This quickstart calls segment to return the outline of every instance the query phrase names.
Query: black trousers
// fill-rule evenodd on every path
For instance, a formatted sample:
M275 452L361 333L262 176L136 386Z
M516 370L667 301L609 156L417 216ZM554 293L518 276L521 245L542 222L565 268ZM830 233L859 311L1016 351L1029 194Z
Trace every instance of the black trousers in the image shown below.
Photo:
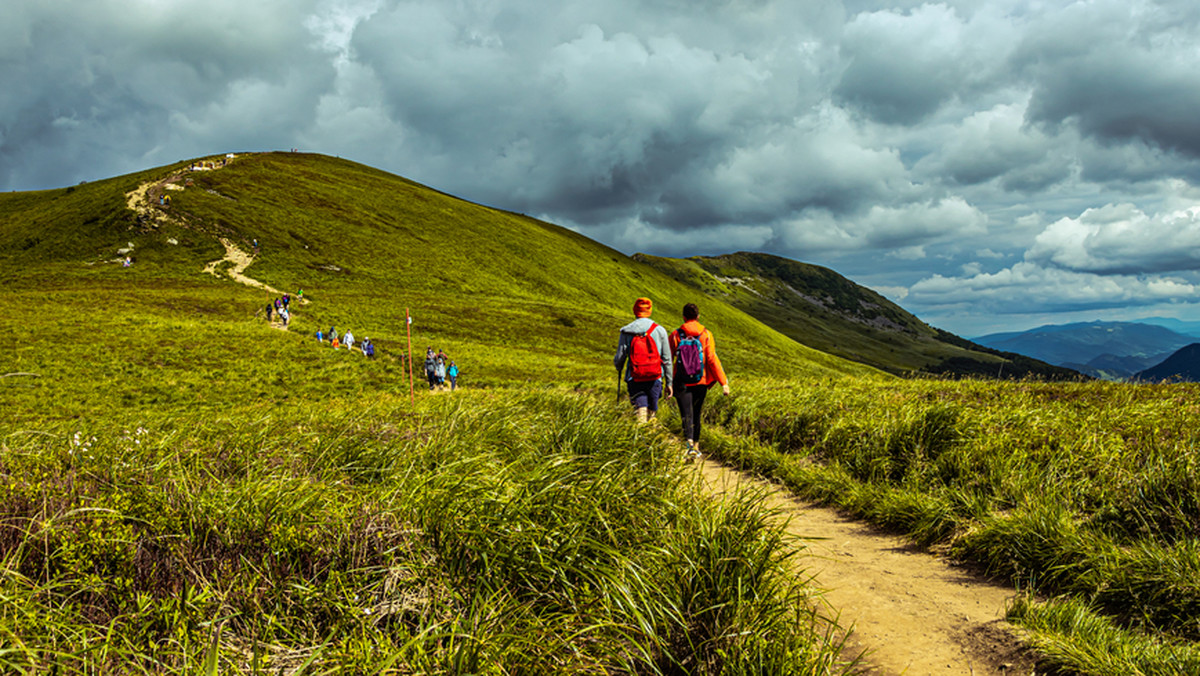
M701 412L709 387L704 385L685 386L682 381L676 381L673 385L674 393L679 409L682 422L683 435L686 439L699 442L701 433Z

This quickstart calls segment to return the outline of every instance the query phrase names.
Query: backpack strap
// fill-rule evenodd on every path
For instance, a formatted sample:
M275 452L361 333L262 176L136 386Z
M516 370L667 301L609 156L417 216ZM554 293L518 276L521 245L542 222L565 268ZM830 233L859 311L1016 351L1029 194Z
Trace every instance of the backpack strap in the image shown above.
M651 326L649 328L643 335L647 335L648 336L653 333L656 328L658 328L658 325L656 323L652 322Z

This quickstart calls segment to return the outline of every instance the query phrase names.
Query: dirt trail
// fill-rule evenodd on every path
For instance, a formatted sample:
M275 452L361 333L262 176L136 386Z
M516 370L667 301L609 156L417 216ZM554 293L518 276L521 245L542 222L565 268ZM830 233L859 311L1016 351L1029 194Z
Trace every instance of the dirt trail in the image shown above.
M1016 594L1011 588L989 582L930 554L923 553L903 540L831 510L801 501L774 485L747 476L720 463L706 460L699 466L708 488L719 493L741 484L765 489L769 506L777 508L788 521L788 531L806 541L809 550L799 563L825 593L824 598L844 628L854 627L847 647L852 655L866 651L865 663L871 674L917 676L986 676L1036 673L1034 657L1020 645L1015 629L1004 620L1006 604Z
M204 268L204 272L220 277L220 265L230 261L233 265L227 271L228 276L233 280L248 286L265 290L273 294L282 294L282 292L268 285L243 274L246 269L253 261L254 257L241 250L229 240L225 238L219 238L226 251L225 256L221 259L211 262Z
M166 209L157 207L154 203L155 195L161 195L165 191L183 189L179 182L191 169L177 172L166 177L145 182L126 194L128 208L136 213L140 222L149 223L155 227L165 223L177 223L178 219ZM203 272L221 277L221 265L226 262L233 263L226 273L232 280L245 285L281 295L281 291L245 275L244 272L254 260L254 256L243 251L226 238L218 238L226 251L225 256L206 265ZM204 167L203 171L217 171L229 164L228 157L196 161L193 166ZM308 304L308 299L298 298L300 304Z
M128 208L137 214L139 222L155 227L161 224L177 222L167 209L157 208L154 202L156 196L160 196L170 189L178 189L182 187L178 183L189 170L181 170L162 178L149 180L126 194ZM208 163L212 171L228 165L228 157L224 160L218 159L202 160L192 164L193 166Z

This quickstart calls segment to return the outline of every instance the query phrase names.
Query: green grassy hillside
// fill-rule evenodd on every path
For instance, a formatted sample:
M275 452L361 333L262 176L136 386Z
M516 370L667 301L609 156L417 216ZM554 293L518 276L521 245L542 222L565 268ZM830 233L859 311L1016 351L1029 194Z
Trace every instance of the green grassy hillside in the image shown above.
M566 229L470 203L354 163L312 154L245 155L216 170L190 171L191 162L60 190L0 196L0 315L11 342L0 361L0 673L409 674L679 674L842 673L846 663L794 565L795 550L754 495L712 500L684 464L671 411L661 414L667 426L635 426L626 403L615 400L611 354L636 296L652 297L658 321L672 327L684 302L698 301L736 388L758 374L885 377L877 371L804 347L741 312ZM413 342L446 349L462 366L461 393L408 397L405 309L413 312ZM279 290L305 291L288 331L268 324L261 311L273 294L230 277L225 244L249 253L261 245L245 275ZM311 334L332 324L378 344L377 360L319 343Z
M465 385L540 382L616 384L610 361L618 328L629 319L633 299L644 294L656 302L656 320L672 328L684 303L698 301L730 374L781 372L818 375L864 374L871 370L803 346L731 306L704 295L655 269L561 227L470 203L368 167L320 155L275 153L239 156L226 167L210 171L183 171L191 162L59 190L0 195L0 259L5 290L0 308L15 335L37 337L17 340L5 358L5 371L37 374L8 381L3 414L17 418L82 415L115 402L163 407L277 402L292 397L350 396L407 388L404 363L405 309L413 312L413 345L442 347L459 361ZM310 304L298 307L289 333L270 329L260 315L272 294L201 272L225 254L219 237L250 253L256 239L261 250L245 274L279 290L303 291ZM373 365L321 347L309 336L330 324L376 341L383 358ZM151 186L148 215L137 218L125 195L143 184L173 177L174 190ZM135 261L131 268L118 263L127 253ZM158 206L158 194L169 195L170 205Z
M58 190L0 195L0 316L12 344L0 356L0 671L6 673L150 673L823 674L853 672L797 570L796 549L755 496L714 499L682 462L678 416L667 406L660 425L637 426L613 392L612 349L635 296L653 297L658 321L672 327L684 302L699 302L735 388L706 407L705 451L979 564L1052 601L1019 598L1010 613L1054 664L1089 674L1195 673L1199 667L1200 481L1193 386L905 381L801 344L789 336L894 370L1001 366L828 270L752 254L682 260L630 258L557 226L473 204L367 167L323 156L276 153L241 156L216 171L186 171L191 162ZM464 393L408 397L405 309L413 311L413 343L444 348L460 362ZM224 241L248 253L261 245L245 274L269 286L305 295L288 332L267 324L260 311L273 294L230 277ZM332 324L378 342L378 360L319 344L310 334Z
M775 329L810 347L896 373L919 372L953 376L1020 378L1031 375L1051 379L1078 379L1078 373L1015 354L988 349L930 326L877 293L855 283L829 269L767 254L745 252L720 256L673 259L637 254L634 258L655 267L683 283L730 303Z

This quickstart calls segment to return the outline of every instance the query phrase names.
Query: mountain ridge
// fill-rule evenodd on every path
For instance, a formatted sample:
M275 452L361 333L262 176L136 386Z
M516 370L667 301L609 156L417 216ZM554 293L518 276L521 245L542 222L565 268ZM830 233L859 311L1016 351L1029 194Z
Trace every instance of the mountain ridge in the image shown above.
M1027 331L996 333L978 337L973 340L989 347L1027 355L1050 363L1077 369L1090 375L1112 379L1124 378L1166 358L1175 351L1197 339L1156 324L1133 322L1116 322L1095 321L1041 326Z
M671 276L699 290L721 297L795 340L819 350L864 363L898 374L923 373L949 376L1003 377L1014 378L1033 376L1054 379L1071 379L1081 377L1076 371L1056 367L1019 355L990 349L931 326L873 290L857 284L830 269L764 253L742 252L717 256L700 256L678 259L635 254L634 259L652 264Z
M1200 341L1184 346L1159 363L1136 373L1129 379L1136 382L1200 382Z

